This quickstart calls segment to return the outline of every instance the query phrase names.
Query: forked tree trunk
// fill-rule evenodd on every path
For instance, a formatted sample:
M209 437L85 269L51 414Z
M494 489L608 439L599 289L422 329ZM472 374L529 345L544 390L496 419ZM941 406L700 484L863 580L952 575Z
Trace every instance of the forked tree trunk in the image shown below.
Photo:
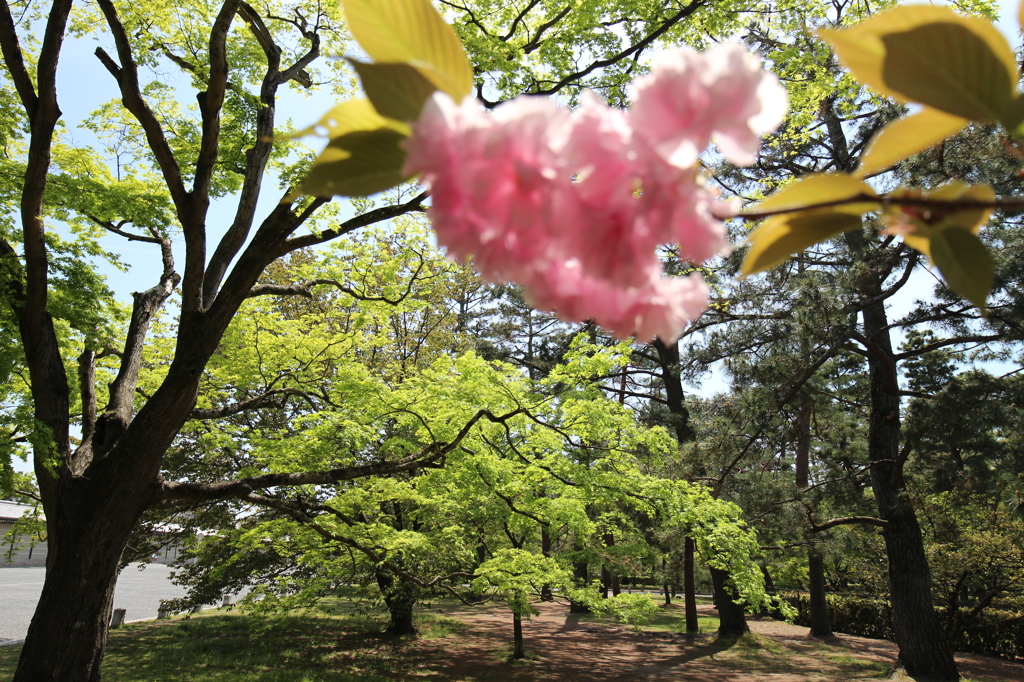
M719 637L730 638L739 637L746 634L750 631L745 618L744 608L735 601L737 596L728 572L724 570L711 567L710 570L720 622L718 633Z
M939 682L955 682L959 676L950 646L932 602L930 573L920 528L912 502L904 487L899 447L900 431L900 393L884 302L879 301L863 309L864 330L871 347L868 356L871 403L869 438L869 458L871 462L871 483L880 517L890 524L883 532L888 558L888 572L894 636L899 648L899 664L913 677ZM877 296L881 289L879 285L866 294Z
M683 563L684 583L684 598L686 629L686 633L699 633L699 625L696 602L694 569L695 541L688 536L684 542L684 559Z
M808 552L810 620L810 637L827 638L833 636L828 609L823 556L812 546Z

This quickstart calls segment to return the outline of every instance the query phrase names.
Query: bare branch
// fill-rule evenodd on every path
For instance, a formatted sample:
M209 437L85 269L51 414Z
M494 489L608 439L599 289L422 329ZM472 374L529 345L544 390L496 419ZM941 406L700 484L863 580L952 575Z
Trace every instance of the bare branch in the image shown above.
M90 214L85 215L95 224L113 233L123 237L130 241L138 241L142 242L159 244L163 241L158 237L138 235L126 232L122 228L126 221L116 224L110 221L102 220Z
M882 528L886 530L891 530L895 528L894 524L879 518L863 516L851 516L849 517L835 518L821 524L817 524L810 520L811 526L811 533L819 533L840 525L851 525L856 524L869 525Z
M15 23L7 1L3 0L0 4L0 49L3 55L5 64L30 120L35 116L38 100L32 80L24 63L23 54L18 37Z
M191 194L194 204L194 219L201 220L206 214L210 199L209 194L213 171L218 156L220 127L220 113L224 103L229 69L227 59L226 42L231 23L239 7L239 0L225 0L211 28L209 40L209 73L206 91L197 94L202 121L202 130L199 152L195 167L193 187Z
M420 281L419 276L425 266L425 260L421 259L420 264L410 278L405 290L396 298L391 298L384 296L370 296L359 292L333 279L318 279L310 280L301 284L282 285L274 284L258 284L251 289L247 297L256 297L266 295L297 295L309 298L313 297L312 287L323 285L330 285L347 294L356 300L371 302L382 302L392 305L397 305L403 301L410 295L416 283Z
M300 396L311 402L309 393L295 388L285 388L283 389L273 389L265 392L259 396L248 400L229 404L216 408L193 408L190 418L200 420L208 420L228 417L242 412L270 407L279 409L285 406L287 396ZM279 396L283 399L274 399Z
M677 24L707 4L705 0L693 0L674 15L666 20L656 29L635 44L604 60L598 60L581 70L568 75L547 89L541 89L528 93L534 95L547 95L554 94L598 69L610 66L636 53L641 52ZM492 107L497 104L485 101L487 105Z
M357 229L400 216L410 212L424 210L422 203L428 196L427 192L423 192L405 203L382 207L375 209L356 217L349 219L333 230L329 230L316 234L305 235L289 239L285 242L281 251L278 255L282 256L295 250L327 242Z
M749 221L758 220L772 216L859 203L874 203L883 208L891 207L908 206L925 209L937 217L944 214L970 210L1000 210L1012 216L1024 212L1024 198L998 198L991 200L959 199L948 200L925 197L912 197L880 195L862 193L852 197L836 200L824 201L803 206L776 210L743 212L737 215L729 215L717 216L723 219L738 218Z
M97 413L95 386L95 361L97 354L94 349L87 347L78 358L79 368L79 377L82 408L82 414L81 435L83 443L91 442L95 428Z
M190 204L179 167L158 120L141 95L138 73L127 34L119 18L111 0L97 0L114 37L117 53L121 62L120 66L101 48L96 49L95 54L118 82L124 105L137 119L146 135L148 145L153 152L186 233L191 223Z
M267 69L261 86L260 97L261 106L257 112L257 116L253 147L246 152L246 164L243 182L234 219L217 246L208 266L203 284L203 304L206 309L212 304L231 261L242 247L251 230L264 175L273 147L277 88L290 79L308 83L308 77L303 81L304 68L319 55L320 40L318 33L298 27L310 42L310 48L292 67L280 72L281 50L276 44L259 14L248 3L240 2L238 12L260 44L267 59ZM323 204L315 203L314 210ZM308 215L304 215L299 222L304 221Z
M17 320L29 374L36 419L50 429L60 458L65 470L71 466L69 422L70 414L70 388L52 318L48 312L49 263L43 220L43 202L49 174L54 131L61 114L57 101L56 70L72 0L55 0L49 12L35 73L38 91L33 90L31 79L24 61L12 14L6 1L0 3L0 49L26 111L31 126L25 175L21 180L20 212L24 253L23 267L6 240L0 247L5 270L17 276L11 279L10 301ZM44 497L53 484L40 481Z

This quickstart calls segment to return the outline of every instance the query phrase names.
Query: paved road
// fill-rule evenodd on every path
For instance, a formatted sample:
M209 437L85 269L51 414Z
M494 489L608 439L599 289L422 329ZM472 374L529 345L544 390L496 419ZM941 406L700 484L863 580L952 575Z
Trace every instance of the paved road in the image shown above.
M138 563L125 568L120 575L115 589L114 608L125 608L127 621L157 617L158 600L184 596L185 588L170 583L169 576L171 570L167 565L151 564L140 572ZM0 568L0 645L6 640L19 640L24 638L42 587L45 572L45 568Z

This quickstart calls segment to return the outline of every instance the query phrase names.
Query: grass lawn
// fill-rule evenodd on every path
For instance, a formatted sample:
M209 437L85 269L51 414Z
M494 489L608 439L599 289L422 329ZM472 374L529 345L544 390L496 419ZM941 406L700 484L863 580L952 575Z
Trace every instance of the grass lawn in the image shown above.
M543 682L563 680L644 679L650 675L678 675L680 680L753 679L769 675L778 682L877 680L887 676L892 658L853 655L852 650L801 637L752 634L733 641L714 638L718 618L701 616L699 635L685 635L684 611L679 604L661 608L639 632L608 617L568 614L562 606L546 605L538 617L524 624L529 659L512 664L506 660L511 648L511 615L502 606L472 606L444 598L420 605L416 624L421 636L418 640L381 638L388 616L366 599L345 595L324 602L325 611L309 611L261 619L234 611L214 610L174 619L131 624L111 633L102 671L104 682L284 682L430 680L441 682L489 681L500 682ZM0 647L0 680L11 680L20 652L20 646ZM977 682L1004 678L987 676Z
M351 608L337 608L350 613L336 615L311 612L258 620L235 612L212 611L185 618L131 624L111 632L102 670L104 680L119 682L203 682L207 681L256 682L371 682L394 679L409 667L395 649L374 637L386 625L386 619L376 615L360 615ZM450 636L464 630L464 625L453 619L426 613L418 617L418 627L425 638ZM21 646L0 647L0 679L9 680L13 676Z

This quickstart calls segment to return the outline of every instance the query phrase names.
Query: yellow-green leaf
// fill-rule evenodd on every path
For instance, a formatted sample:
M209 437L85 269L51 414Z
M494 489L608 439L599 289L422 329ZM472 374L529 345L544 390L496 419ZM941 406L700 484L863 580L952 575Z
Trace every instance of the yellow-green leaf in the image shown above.
M907 204L902 206L897 203L887 207L882 217L888 232L900 235L905 243L932 260L931 241L933 236L946 229L966 231L974 235L986 224L991 213L990 208L974 208L958 209L939 206L931 207ZM994 192L989 185L970 186L960 181L953 181L927 193L912 189L895 190L888 194L889 199L898 202L900 198L917 199L925 198L951 202L961 199L989 202L995 198Z
M859 214L826 210L782 214L768 218L746 238L750 246L742 264L741 275L746 276L772 268L807 248L841 233L860 226L863 220Z
M368 98L378 113L386 117L402 121L413 121L417 119L426 99L437 90L436 86L417 69L407 64L397 63L367 63L349 59L350 63L358 74Z
M937 232L931 236L930 244L931 260L938 268L949 288L984 310L994 280L995 264L986 246L976 235L965 229L951 228Z
M407 136L411 132L408 124L381 116L368 99L354 99L341 102L333 107L315 124L291 134L286 137L292 139L313 135L332 138L354 131L362 131L380 128L390 128Z
M300 193L318 196L365 196L393 187L403 181L401 170L405 160L405 153L400 144L410 133L406 124L381 116L366 98L343 102L331 109L318 124L296 134L325 134L332 139L315 161L300 189Z
M328 145L314 163L301 188L301 193L317 196L366 196L380 192L400 184L405 179L400 172L405 160L405 152L400 143L407 137L390 128L380 128L373 130L353 131L332 139Z
M949 201L962 200L972 200L982 202L992 202L995 198L994 190L988 185L979 185L969 186L960 181L954 181L929 192L928 197ZM939 229L956 228L975 234L987 223L992 211L992 208L968 208L954 211L943 215L939 225Z
M458 101L471 93L473 82L472 70L459 38L428 0L341 0L350 32L366 53L377 62L409 64L417 69L437 87Z
M868 199L875 196L874 190L859 178L844 174L822 174L808 176L784 188L744 213L752 214L772 212L780 213L769 217L748 236L750 247L742 266L741 274L745 276L772 268L802 250L835 235L862 225L861 213L878 209L879 204ZM801 211L797 209L848 200L861 199L853 202Z
M783 188L743 213L757 213L787 211L816 205L828 202L836 202L861 196L872 197L876 194L873 189L859 178L845 174L818 174L808 176ZM833 209L845 212L858 214L875 209L877 204L869 201L865 201Z
M956 133L968 123L967 119L950 115L932 108L926 108L920 112L895 121L885 126L873 139L855 174L862 177L887 169L899 161L928 148L946 139Z
M974 17L964 17L947 8L927 5L906 5L883 12L849 29L841 30L820 29L817 34L831 44L841 60L859 80L883 94L905 101L915 101L956 116L984 122L1002 121L1008 105L1014 96L1017 79L1017 66L1013 51L1001 33L988 21Z

